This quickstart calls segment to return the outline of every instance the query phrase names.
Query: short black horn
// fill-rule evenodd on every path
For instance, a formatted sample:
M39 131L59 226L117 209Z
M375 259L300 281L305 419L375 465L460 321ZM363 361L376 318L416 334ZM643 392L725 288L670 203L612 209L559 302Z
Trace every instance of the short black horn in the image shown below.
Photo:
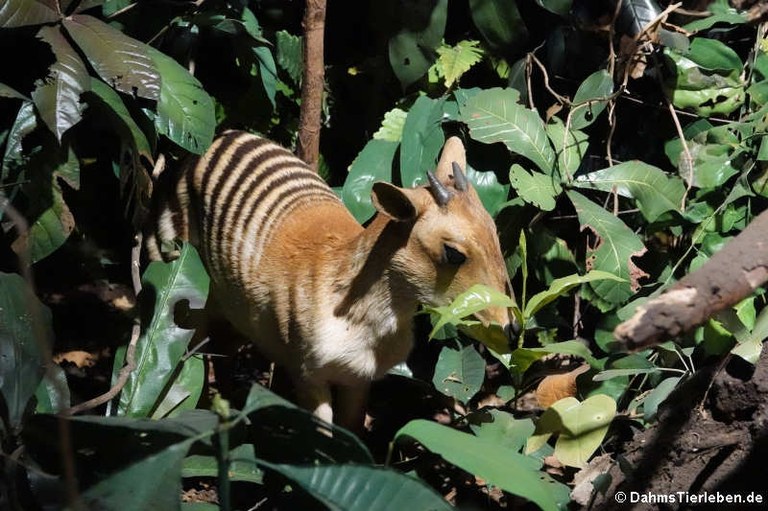
M466 191L468 188L468 183L467 179L460 166L459 163L454 161L452 163L452 167L455 185L456 189L460 191Z
M439 206L445 206L453 196L453 193L444 186L435 176L431 171L427 171L427 176L429 181L431 193Z

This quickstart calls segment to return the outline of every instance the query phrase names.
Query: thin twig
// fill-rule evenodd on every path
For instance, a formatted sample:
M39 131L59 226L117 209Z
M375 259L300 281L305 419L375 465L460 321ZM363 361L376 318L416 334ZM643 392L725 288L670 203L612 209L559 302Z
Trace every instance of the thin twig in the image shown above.
M135 353L138 340L140 336L140 320L138 317L134 319L130 341L126 351L125 360L125 364L121 369L115 383L106 393L67 409L63 413L67 415L73 415L88 410L92 409L105 403L116 397L125 385L131 373L135 368ZM138 233L135 237L135 243L132 249L131 262L131 276L135 294L138 296L141 289L140 271L139 262L142 245L142 234Z
M684 156L681 162L683 164L680 170L684 170L688 172L687 185L686 190L681 200L680 210L684 212L687 197L691 190L694 176L693 175L694 164L693 158L688 146L682 127L671 102L667 98L666 100L667 104L683 148Z

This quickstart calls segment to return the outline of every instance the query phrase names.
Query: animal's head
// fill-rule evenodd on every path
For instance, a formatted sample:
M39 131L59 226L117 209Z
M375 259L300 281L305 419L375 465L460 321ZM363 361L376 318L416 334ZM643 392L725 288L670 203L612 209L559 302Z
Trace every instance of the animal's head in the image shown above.
M483 206L476 192L465 176L466 160L464 146L460 139L453 137L446 142L435 173L428 172L429 186L407 190L387 183L375 183L373 189L373 201L378 211L394 220L411 226L409 239L399 255L399 271L406 275L409 281L417 290L419 300L428 305L437 306L447 304L473 285L479 283L511 295L508 277L494 222ZM505 307L487 308L476 315L485 324L492 321L498 323L510 332L517 333L517 328L511 321L511 316Z

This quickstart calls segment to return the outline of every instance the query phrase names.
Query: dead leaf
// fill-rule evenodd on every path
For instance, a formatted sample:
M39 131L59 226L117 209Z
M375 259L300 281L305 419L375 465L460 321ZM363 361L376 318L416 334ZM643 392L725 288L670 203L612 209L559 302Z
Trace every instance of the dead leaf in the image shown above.
M584 364L579 367L567 373L546 376L539 384L536 390L536 397L540 406L545 409L549 407L554 403L559 400L566 397L575 397L577 389L576 386L576 380L579 375L589 370L590 365Z
M53 357L53 363L60 364L63 362L67 362L73 364L78 368L89 367L93 367L98 359L98 356L88 352L79 350L76 350L58 354Z

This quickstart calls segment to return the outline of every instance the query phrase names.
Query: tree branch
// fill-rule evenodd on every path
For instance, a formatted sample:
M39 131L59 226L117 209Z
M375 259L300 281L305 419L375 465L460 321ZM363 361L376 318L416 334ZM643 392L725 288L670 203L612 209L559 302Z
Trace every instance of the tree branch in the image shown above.
M324 35L326 4L326 0L307 0L303 21L304 35L303 55L304 59L301 98L301 106L297 153L299 157L316 170L319 157L319 140L321 124L321 116L324 86Z

